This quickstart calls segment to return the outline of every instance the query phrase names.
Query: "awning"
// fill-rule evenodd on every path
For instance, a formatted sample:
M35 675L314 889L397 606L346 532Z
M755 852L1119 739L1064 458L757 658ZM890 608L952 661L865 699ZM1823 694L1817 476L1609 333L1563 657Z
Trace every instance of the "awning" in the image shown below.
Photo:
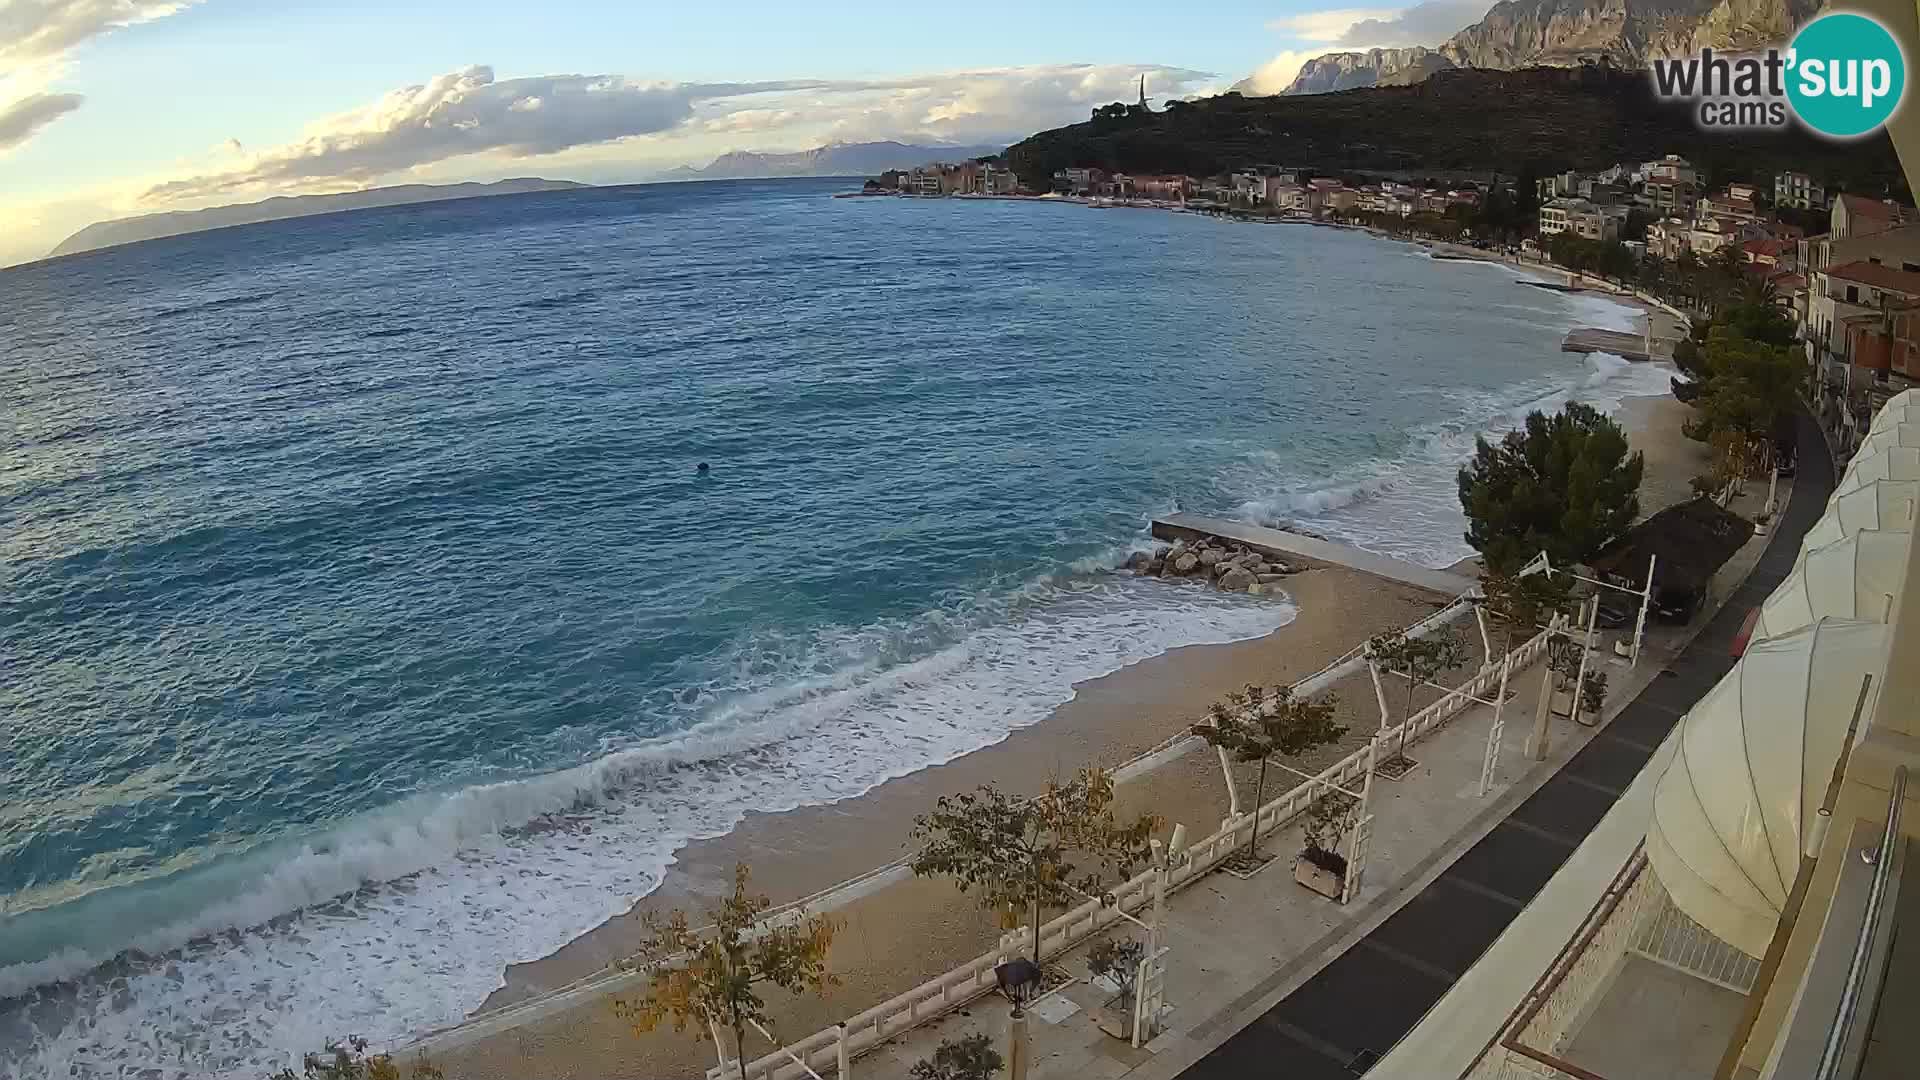
M1871 431L1854 454L1854 461L1893 447L1920 447L1920 422L1890 423Z
M1881 670L1888 628L1875 623L1827 619L1783 636L1753 644L1735 667L1688 712L1668 741L1678 743L1657 785L1646 847L1654 871L1677 906L1715 936L1756 958L1764 954L1791 889L1803 851L1818 848L1816 820L1847 738L1865 675ZM1860 715L1872 712L1870 699Z
M1800 557L1803 561L1807 553L1867 529L1886 531L1911 531L1920 507L1920 482L1880 480L1869 482L1832 498L1824 514L1803 538Z
M1876 432L1889 424L1920 422L1920 390L1907 390L1890 398L1875 416L1870 429Z
M1869 453L1855 454L1836 488L1836 493L1844 493L1875 480L1920 481L1920 447L1894 446Z
M1805 553L1792 574L1763 602L1750 640L1752 644L1793 632L1827 617L1888 622L1894 600L1903 589L1913 533L1868 529Z

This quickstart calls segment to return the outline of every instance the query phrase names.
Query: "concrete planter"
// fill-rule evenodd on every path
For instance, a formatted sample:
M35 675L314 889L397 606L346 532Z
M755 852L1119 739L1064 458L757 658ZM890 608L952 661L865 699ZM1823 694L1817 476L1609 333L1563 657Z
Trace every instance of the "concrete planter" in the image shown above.
M1328 899L1339 900L1343 893L1344 873L1324 867L1303 854L1294 860L1294 876L1298 883Z

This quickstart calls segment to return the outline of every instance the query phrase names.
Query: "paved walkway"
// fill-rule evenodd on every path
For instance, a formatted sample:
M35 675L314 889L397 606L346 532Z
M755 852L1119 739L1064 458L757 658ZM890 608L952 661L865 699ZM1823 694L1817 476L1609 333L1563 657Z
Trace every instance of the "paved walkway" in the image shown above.
M1752 569L1715 617L1573 759L1390 918L1182 1075L1197 1078L1284 1074L1292 1080L1346 1080L1364 1073L1422 1018L1537 893L1633 780L1683 714L1732 667L1731 648L1750 609L1763 601L1790 572L1803 536L1823 512L1832 489L1832 468L1819 433L1804 413L1800 419L1801 469L1789 505Z
M1394 1046L1479 959L1611 808L1686 709L1731 666L1729 648L1745 617L1789 572L1801 537L1825 507L1832 476L1816 431L1803 427L1808 463L1775 532L1743 549L1727 572L1752 571L1697 635L1684 628L1652 634L1639 667L1609 666L1614 700L1626 702L1597 731L1555 720L1548 760L1534 763L1523 756L1543 675L1538 665L1514 681L1496 789L1483 799L1476 787L1492 709L1476 706L1410 750L1420 766L1404 781L1376 786L1374 854L1360 898L1344 907L1323 901L1295 884L1285 857L1248 880L1216 871L1170 901L1167 1030L1139 1052L1099 1029L1108 994L1086 982L1085 945L1054 961L1081 979L1031 1010L1034 1080L1126 1077L1132 1080L1285 1076L1292 1080L1351 1080ZM1006 1006L989 997L854 1062L854 1076L900 1076L945 1038L983 1031L1003 1042ZM1289 856L1301 846L1297 828L1262 840L1267 850Z
M1345 567L1440 594L1451 599L1478 584L1470 577L1433 569L1337 543L1287 531L1188 513L1176 513L1154 519L1151 530L1156 539L1173 540L1203 535L1224 538L1284 559Z

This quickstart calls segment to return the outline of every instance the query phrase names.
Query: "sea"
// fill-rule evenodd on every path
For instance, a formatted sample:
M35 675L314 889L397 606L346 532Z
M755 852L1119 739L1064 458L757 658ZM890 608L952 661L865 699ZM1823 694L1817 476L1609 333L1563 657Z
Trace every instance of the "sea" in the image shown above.
M501 984L504 966L544 956L644 896L689 840L724 834L747 814L842 800L1037 724L1082 681L1179 646L1250 639L1314 611L1115 573L1154 515L1179 509L1294 526L1434 567L1468 555L1453 477L1477 439L1573 398L1605 408L1667 390L1667 370L1558 350L1570 326L1632 327L1633 312L1607 300L1528 287L1514 268L1434 259L1422 248L1353 231L1037 201L830 198L847 180L624 186L397 207L225 229L0 270L0 1077L259 1077L344 1034L388 1045L462 1018Z

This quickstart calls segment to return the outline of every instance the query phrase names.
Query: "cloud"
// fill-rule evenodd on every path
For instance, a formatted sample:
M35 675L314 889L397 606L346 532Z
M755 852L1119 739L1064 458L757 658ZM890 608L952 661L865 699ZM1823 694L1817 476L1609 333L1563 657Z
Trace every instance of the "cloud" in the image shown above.
M1401 9L1368 9L1351 8L1317 11L1287 16L1270 21L1267 28L1307 42L1336 42L1341 40L1352 26L1359 23L1391 19L1401 14Z
M33 93L9 103L0 104L0 152L8 151L22 144L43 127L80 107L84 97L70 93Z
M1420 45L1435 47L1483 17L1488 8L1485 0L1425 0L1409 7L1397 9L1341 8L1302 13L1272 20L1267 27L1293 38L1292 47L1286 48L1232 88L1251 95L1274 95L1288 88L1305 62L1328 53Z
M252 191L342 188L475 155L509 159L541 157L581 148L696 134L712 137L743 134L817 141L895 138L942 142L984 142L1084 118L1089 106L1134 96L1144 75L1150 95L1165 96L1212 75L1162 66L1061 65L864 80L789 80L773 82L694 84L638 81L617 75L553 75L497 80L491 68L478 65L389 93L366 107L322 120L296 141L251 155L241 164L156 183L141 197L147 202L187 202Z
M1359 19L1347 27L1344 33L1330 40L1339 45L1373 47L1419 45L1437 46L1459 31L1483 18L1489 6L1479 0L1425 0L1401 11Z
M79 94L46 92L47 86L64 70L68 53L93 38L118 28L171 15L197 0L0 0L0 152L19 146L46 125L76 110L83 100Z
M90 39L114 29L168 16L188 7L192 0L0 0L0 73L59 60L71 50Z

